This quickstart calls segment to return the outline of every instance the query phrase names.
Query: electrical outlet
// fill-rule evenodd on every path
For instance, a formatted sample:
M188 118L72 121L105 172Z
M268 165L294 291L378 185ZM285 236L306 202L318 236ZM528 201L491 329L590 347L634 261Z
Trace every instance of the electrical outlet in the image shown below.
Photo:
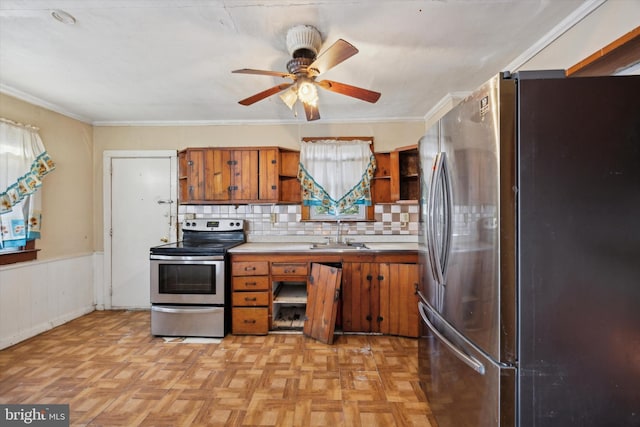
M405 213L400 213L400 222L404 224L408 223L409 221L409 213Z
M275 213L271 213L270 217L271 219L271 224L275 224L277 221L277 214Z

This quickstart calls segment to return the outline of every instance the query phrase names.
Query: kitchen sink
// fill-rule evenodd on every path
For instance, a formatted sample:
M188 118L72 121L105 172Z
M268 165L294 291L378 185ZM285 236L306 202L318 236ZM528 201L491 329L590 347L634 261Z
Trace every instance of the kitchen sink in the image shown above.
M323 243L314 243L311 245L311 249L318 249L339 250L358 250L369 249L365 243L359 242L338 243L332 242L327 242Z

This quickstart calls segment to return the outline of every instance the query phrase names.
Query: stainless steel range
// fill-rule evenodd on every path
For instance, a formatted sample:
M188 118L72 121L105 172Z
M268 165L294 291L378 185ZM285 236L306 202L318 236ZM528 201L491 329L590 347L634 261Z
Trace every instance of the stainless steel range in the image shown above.
M229 303L230 295L228 280L228 249L245 242L244 224L243 220L231 219L192 219L184 222L182 228L184 238L180 241L150 248L151 294L151 331L153 335L170 336L224 337L228 331L230 323Z

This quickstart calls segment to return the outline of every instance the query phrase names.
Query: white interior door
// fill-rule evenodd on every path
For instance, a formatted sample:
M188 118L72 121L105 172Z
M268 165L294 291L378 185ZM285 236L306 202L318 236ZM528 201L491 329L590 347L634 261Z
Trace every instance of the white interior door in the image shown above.
M170 241L176 241L177 204L176 173L177 160L176 152L152 152L121 152L111 153L105 152L105 168L108 162L110 185L110 203L105 205L105 211L109 210L109 222L105 219L105 276L110 279L104 282L109 294L105 298L105 308L150 308L150 287L149 248Z

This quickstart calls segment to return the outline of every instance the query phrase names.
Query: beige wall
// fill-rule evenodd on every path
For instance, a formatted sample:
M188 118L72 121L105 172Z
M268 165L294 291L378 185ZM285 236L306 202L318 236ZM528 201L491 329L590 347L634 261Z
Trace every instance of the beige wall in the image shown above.
M568 69L605 46L631 31L640 25L640 0L609 0L539 53L519 68L523 70L556 69Z
M94 191L96 195L94 210L94 223L95 249L100 252L103 247L103 205L102 158L104 150L159 150L174 149L178 150L188 147L211 146L225 147L244 146L275 146L298 149L301 137L322 136L373 136L375 151L389 151L397 147L415 144L424 132L424 123L420 121L405 122L343 124L318 124L244 125L178 126L98 126L94 127L94 160L95 174Z
M45 259L91 253L94 249L93 228L94 213L93 206L93 145L92 126L48 110L0 93L0 116L15 121L40 127L39 133L47 150L56 164L56 170L43 178L42 195L42 207L43 213L42 236L36 245L41 250L37 258Z

